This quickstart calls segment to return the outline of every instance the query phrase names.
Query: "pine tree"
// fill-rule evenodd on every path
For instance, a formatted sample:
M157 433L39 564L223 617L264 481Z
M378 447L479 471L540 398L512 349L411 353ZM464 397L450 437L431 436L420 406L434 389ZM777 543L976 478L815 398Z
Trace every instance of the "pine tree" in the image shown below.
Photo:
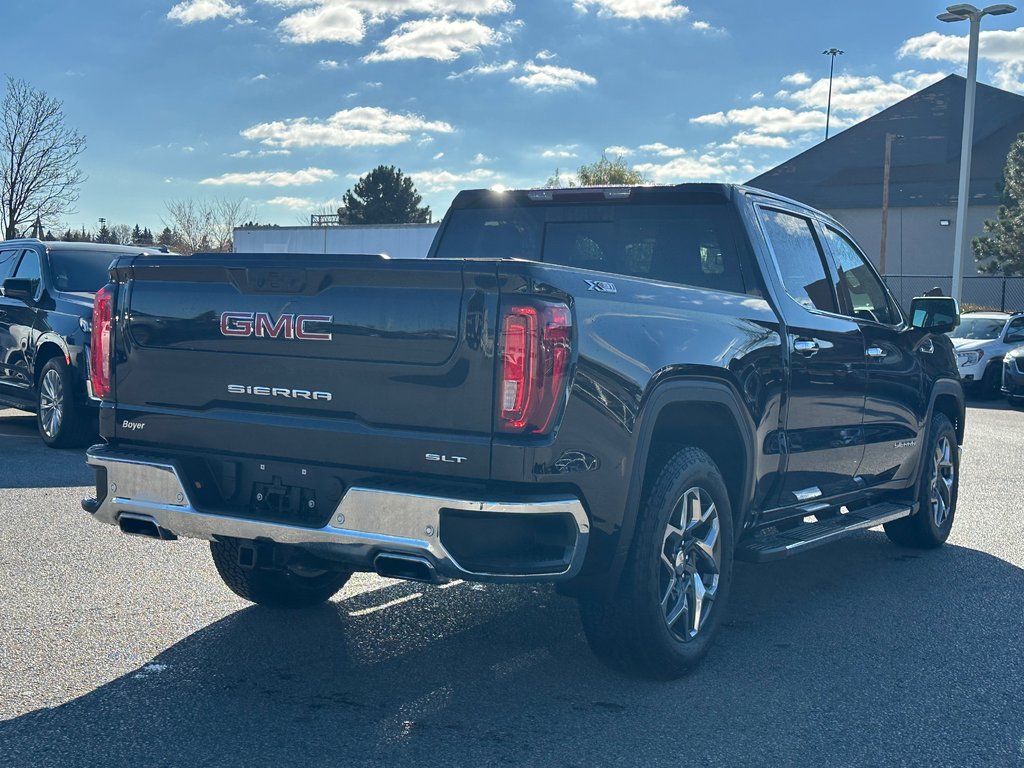
M104 222L101 226L96 236L95 241L96 243L110 244L114 242L110 230Z
M997 220L986 220L984 227L986 234L975 238L972 244L979 271L992 274L1013 275L1024 275L1024 133L1020 133L1010 147L1001 183L1001 202L997 210Z
M416 190L411 179L393 166L381 165L359 179L355 185L343 195L343 206L337 210L341 222L347 224L374 224L425 223L431 220L430 206L419 206L423 199Z
M157 240L157 244L170 247L174 241L174 234L170 228L165 226L158 239Z

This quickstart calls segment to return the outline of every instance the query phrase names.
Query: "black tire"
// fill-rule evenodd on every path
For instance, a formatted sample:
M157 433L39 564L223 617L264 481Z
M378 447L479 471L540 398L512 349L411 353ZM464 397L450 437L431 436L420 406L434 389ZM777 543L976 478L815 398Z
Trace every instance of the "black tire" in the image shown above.
M994 399L1000 394L1003 363L1001 358L990 361L986 368L982 378L978 385L978 394L981 398L988 399Z
M938 413L933 415L922 457L923 464L917 492L918 510L914 515L884 524L884 530L891 541L900 546L926 549L939 547L945 542L950 534L954 520L958 495L959 473L960 462L956 431L948 418L944 414Z
M96 431L95 415L78 400L71 369L61 357L53 357L44 366L38 379L36 409L38 430L45 444L54 448L78 447L87 443Z
M289 568L272 569L268 568L243 568L239 563L239 549L242 541L235 539L212 540L210 547L215 567L227 587L239 597L259 605L276 608L295 609L311 607L327 601L342 588L352 575L351 570L301 570Z
M1007 396L1007 401L1010 406L1014 408L1024 408L1024 398L1017 396Z
M732 512L725 484L715 462L702 450L690 447L681 449L666 460L641 505L638 527L618 591L609 599L587 594L580 598L581 615L587 639L596 655L613 668L652 679L675 679L694 668L708 651L721 622L731 586L734 541ZM693 611L694 597L703 590L702 611ZM714 589L710 605L706 596Z

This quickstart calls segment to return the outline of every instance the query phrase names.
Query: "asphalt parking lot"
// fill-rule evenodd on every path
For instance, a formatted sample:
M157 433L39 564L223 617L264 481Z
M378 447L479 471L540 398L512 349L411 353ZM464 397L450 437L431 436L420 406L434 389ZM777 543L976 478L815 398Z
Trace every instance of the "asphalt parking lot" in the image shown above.
M1024 469L1024 412L996 403L970 408L958 514L950 543L936 552L900 550L875 529L790 561L762 566L738 564L732 602L717 644L699 671L675 683L644 683L607 670L593 658L582 635L575 603L544 586L415 585L359 575L327 606L298 614L250 607L221 585L203 542L158 542L129 538L90 521L77 504L92 480L79 451L47 450L35 434L33 416L0 410L0 766L521 765L551 766L660 765L926 765L1019 766L1024 764Z

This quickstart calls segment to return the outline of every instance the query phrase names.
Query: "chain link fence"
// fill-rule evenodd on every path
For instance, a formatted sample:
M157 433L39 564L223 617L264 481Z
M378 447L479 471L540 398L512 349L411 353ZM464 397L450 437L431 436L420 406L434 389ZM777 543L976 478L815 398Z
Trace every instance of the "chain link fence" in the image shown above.
M974 309L998 310L1011 312L1024 310L1024 277L970 276L963 278L961 303L965 310ZM916 275L888 275L885 279L890 290L902 307L907 308L913 297L923 295L932 288L939 287L946 296L951 295L952 283L952 276Z

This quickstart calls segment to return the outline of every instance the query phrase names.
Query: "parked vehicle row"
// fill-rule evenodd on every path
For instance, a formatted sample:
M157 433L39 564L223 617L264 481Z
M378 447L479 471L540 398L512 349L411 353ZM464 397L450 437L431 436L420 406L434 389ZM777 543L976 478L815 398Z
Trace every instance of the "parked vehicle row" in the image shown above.
M983 397L995 397L1001 391L1003 379L1003 360L1008 353L1024 344L1024 313L986 312L969 312L962 316L960 326L950 334L955 348L959 373L967 389Z

